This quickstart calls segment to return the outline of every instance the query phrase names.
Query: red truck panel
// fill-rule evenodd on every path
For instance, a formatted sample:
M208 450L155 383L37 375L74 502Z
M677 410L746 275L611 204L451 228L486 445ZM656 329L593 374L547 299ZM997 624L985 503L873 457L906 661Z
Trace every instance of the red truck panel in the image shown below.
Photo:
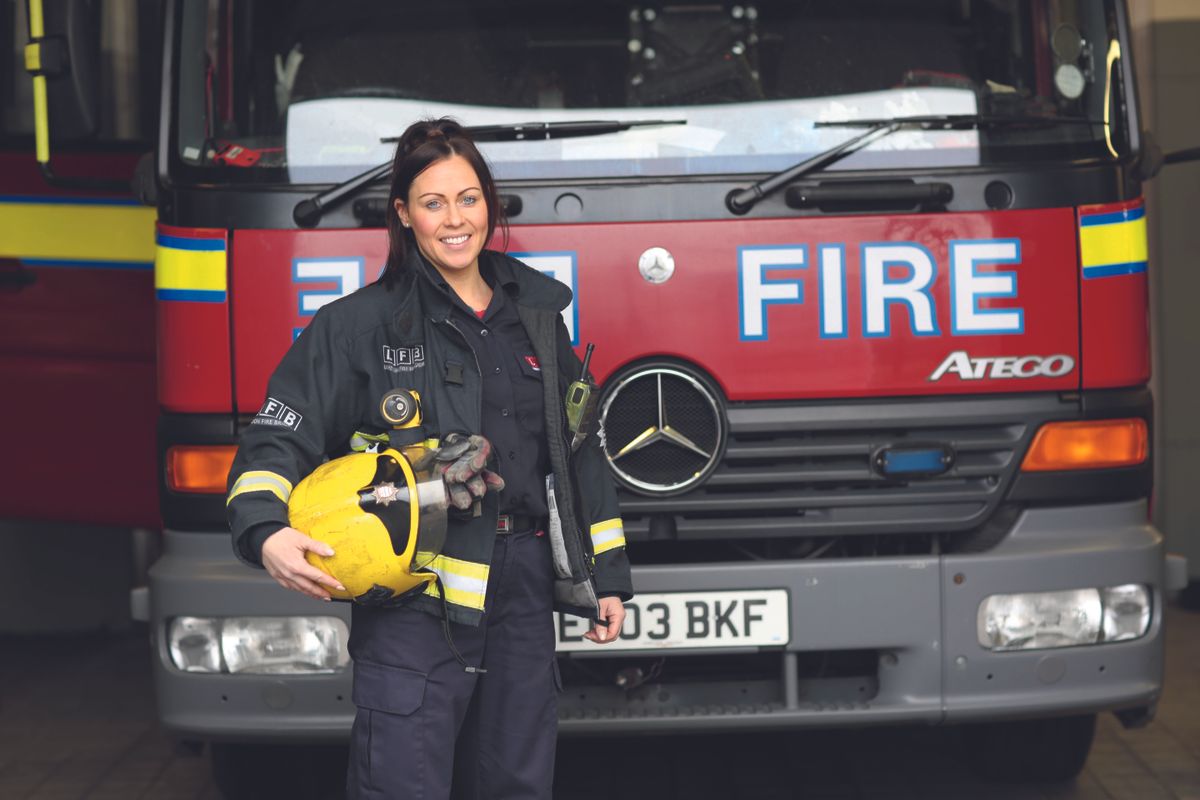
M627 362L654 356L683 357L711 373L733 401L1079 389L1079 279L1076 217L1072 208L989 213L512 227L508 251L574 286L577 300L566 316L578 343L596 342L593 371L600 381ZM260 407L268 375L292 339L320 304L375 279L386 257L386 234L382 230L239 231L232 251L237 409L247 413ZM675 273L663 283L651 284L639 274L638 259L652 247L665 248L674 257Z
M159 350L158 377L158 398L163 411L229 413L232 399L231 377L229 296L226 289L228 244L225 230L214 229L180 228L159 224L157 236L156 277L157 323Z
M0 435L9 465L0 497L0 517L72 521L99 524L157 526L159 517L155 457L156 416L152 238L154 211L130 199L52 188L44 182L29 151L0 153L0 334ZM138 154L56 153L55 162L63 175L129 176Z
M1137 386L1148 382L1151 369L1149 318L1148 264L1144 207L1142 199L1126 203L1080 207L1079 212L1081 247L1081 297L1083 368L1083 389L1093 389Z

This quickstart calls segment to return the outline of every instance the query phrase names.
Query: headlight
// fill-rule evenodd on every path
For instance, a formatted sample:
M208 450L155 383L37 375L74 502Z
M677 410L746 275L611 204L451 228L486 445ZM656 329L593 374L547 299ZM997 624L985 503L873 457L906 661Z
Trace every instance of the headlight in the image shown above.
M1065 647L1135 639L1145 635L1149 629L1151 610L1149 588L1141 585L1125 585L1111 588L990 596L980 605L977 623L978 640L983 647L995 651L1023 650Z
M346 644L349 630L340 619L329 617L238 617L224 620L220 645L229 672L276 673L309 672L332 672L348 663Z
M172 621L170 628L168 642L172 660L179 669L190 672L220 672L221 662L217 620L191 617L180 617Z
M334 617L246 617L212 618L179 617L170 622L168 637L171 658L179 669L192 672L208 672L298 674L333 672L343 668L350 662L347 649L348 629L343 621Z
M1146 586L1132 584L1104 589L1102 596L1104 611L1103 633L1105 641L1118 641L1135 639L1145 635L1149 628L1151 614L1150 595Z

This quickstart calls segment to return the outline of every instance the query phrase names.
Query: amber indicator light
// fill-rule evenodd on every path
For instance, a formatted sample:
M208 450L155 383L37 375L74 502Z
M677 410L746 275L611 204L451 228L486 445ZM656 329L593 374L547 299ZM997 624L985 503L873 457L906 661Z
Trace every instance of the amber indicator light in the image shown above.
M1047 423L1038 431L1022 465L1022 471L1050 471L1107 468L1137 465L1145 461L1148 454L1148 433L1145 419L1128 419L1058 422Z
M166 456L166 478L168 487L176 492L225 494L228 474L236 452L236 445L206 446L190 446L176 446L168 448Z

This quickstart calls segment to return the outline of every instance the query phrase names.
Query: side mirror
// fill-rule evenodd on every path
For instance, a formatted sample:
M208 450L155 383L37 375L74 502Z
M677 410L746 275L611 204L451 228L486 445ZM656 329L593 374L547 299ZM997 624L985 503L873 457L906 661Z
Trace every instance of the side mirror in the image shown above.
M1172 164L1190 162L1200 160L1200 147L1195 147L1172 152L1165 155L1163 161L1167 165Z
M1164 154L1153 135L1148 131L1142 131L1142 137L1144 145L1141 159L1138 165L1138 177L1144 181L1152 179L1160 172L1163 166L1200 160L1200 147L1189 148Z

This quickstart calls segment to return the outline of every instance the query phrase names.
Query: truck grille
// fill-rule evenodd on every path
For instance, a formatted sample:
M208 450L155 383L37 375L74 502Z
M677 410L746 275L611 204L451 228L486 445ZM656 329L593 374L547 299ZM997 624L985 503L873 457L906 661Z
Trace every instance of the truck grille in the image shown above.
M1022 396L825 404L739 404L727 406L728 439L718 465L698 488L675 497L655 498L623 492L621 497L626 533L633 540L709 540L898 534L932 534L975 529L986 521L1004 496L1032 436L1041 422L1071 413L1074 408L1054 395ZM882 475L872 467L873 456L881 449L915 444L948 446L955 454L953 466L937 476L904 480Z
M685 492L703 482L719 462L725 427L719 397L715 388L693 373L668 366L654 366L638 369L623 377L607 390L601 414L606 435L604 446L612 471L623 485L650 495L672 495Z

